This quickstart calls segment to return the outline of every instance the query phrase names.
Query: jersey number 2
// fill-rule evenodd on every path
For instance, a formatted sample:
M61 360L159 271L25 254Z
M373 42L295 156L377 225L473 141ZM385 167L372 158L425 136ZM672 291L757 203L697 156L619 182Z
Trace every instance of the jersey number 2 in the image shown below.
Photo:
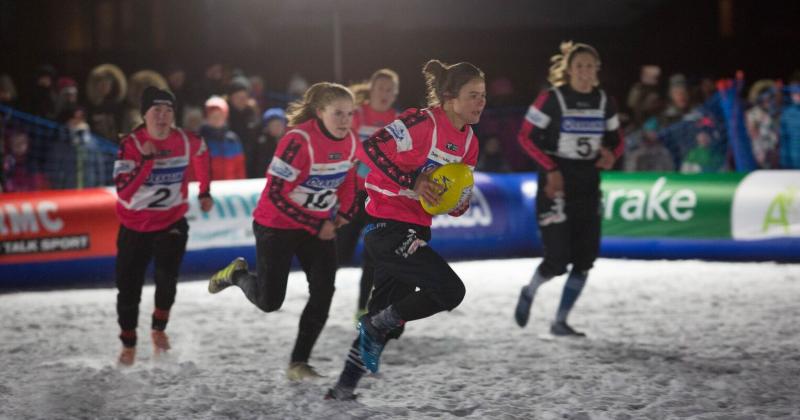
M165 207L167 206L161 203L168 199L170 195L170 190L166 188L160 188L155 192L156 200L152 202L147 206L150 208L158 208Z

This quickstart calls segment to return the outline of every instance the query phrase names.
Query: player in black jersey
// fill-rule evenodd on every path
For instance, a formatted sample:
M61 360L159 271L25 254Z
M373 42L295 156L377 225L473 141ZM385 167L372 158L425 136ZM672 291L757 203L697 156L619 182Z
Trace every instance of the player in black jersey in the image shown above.
M567 317L582 290L599 251L601 220L600 170L610 170L621 154L624 146L619 130L619 122L614 103L599 86L597 75L601 63L599 53L592 47L585 44L567 42L561 44L561 53L553 57L549 78L552 87L542 92L529 108L518 136L521 146L539 166L536 212L544 250L544 257L529 284L522 288L515 313L516 322L523 328L527 323L532 302L539 286L554 277L565 273L570 264L571 269L563 291L555 322L550 326L553 335L584 336L567 324Z

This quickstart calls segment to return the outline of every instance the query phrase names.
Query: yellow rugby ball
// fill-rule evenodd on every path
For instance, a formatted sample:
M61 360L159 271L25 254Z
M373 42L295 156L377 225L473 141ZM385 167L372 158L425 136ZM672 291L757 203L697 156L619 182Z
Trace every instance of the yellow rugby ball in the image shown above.
M439 215L448 213L454 210L465 200L469 200L474 183L472 170L466 164L460 163L449 163L441 166L435 169L430 175L432 181L444 187L443 191L440 195L441 199L439 203L435 206L430 204L421 197L419 200L424 210L431 215Z

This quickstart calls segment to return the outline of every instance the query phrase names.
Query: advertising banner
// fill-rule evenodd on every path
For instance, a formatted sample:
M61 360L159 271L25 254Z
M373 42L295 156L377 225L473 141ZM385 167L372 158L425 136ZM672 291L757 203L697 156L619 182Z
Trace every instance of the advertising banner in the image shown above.
M82 190L78 194L74 191L54 191L19 194L0 194L0 264L55 261L92 257L106 257L115 255L115 244L118 227L115 210L116 195L103 188Z
M707 174L697 175L638 173L610 173L603 176L601 186L604 198L603 219L603 236L638 237L703 238L731 238L730 216L733 197L742 175L736 174Z
M758 171L750 174L739 184L733 201L732 224L732 235L735 240L753 240L784 237L800 237L800 171Z
M800 171L758 171L745 176L738 174L689 175L653 173L611 173L603 175L601 188L603 192L601 256L633 258L701 258L719 260L759 260L800 261ZM116 195L112 187L77 191L58 191L0 194L0 289L113 282L118 223L115 211ZM535 215L536 174L490 174L476 173L474 190L469 211L457 219L446 215L434 218L431 246L449 260L516 257L542 255ZM255 263L255 243L252 231L252 214L264 186L265 179L213 181L211 189L216 204L210 213L202 213L197 202L197 184L190 184L189 240L182 267L182 275L206 275L224 266L239 255ZM361 256L361 244L355 254Z

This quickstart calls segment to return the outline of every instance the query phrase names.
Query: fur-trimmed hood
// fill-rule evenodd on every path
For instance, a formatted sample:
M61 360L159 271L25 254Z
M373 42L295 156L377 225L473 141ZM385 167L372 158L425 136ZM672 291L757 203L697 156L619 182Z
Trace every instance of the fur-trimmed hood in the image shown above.
M101 93L99 85L105 78L111 78L113 86L111 92L112 97L111 103L119 103L124 99L127 92L127 83L123 71L116 65L107 63L98 66L91 70L86 85L86 96L90 104L97 106L103 104L104 98Z

